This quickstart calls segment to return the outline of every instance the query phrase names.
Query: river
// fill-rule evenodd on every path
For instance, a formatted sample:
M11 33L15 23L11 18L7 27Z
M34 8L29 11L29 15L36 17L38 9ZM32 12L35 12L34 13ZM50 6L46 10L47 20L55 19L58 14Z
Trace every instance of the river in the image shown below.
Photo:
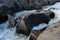
M4 23L0 24L0 40L29 40L29 36L26 36L22 34L19 34L19 35L15 33L16 27L10 27L9 29L9 22L7 21ZM58 2L53 5L45 6L44 5L43 10L50 10L55 13L55 15L54 19L52 19L50 20L48 25L51 25L52 24L60 21L60 2ZM17 12L15 16L15 19L25 12L35 12L37 10L29 10L31 11L27 10L29 11L26 10L25 11ZM43 23L43 24L38 25L38 26L33 28L32 30L39 30L39 27L41 29L45 27L46 25L47 27L47 25ZM45 26L42 26L43 25Z

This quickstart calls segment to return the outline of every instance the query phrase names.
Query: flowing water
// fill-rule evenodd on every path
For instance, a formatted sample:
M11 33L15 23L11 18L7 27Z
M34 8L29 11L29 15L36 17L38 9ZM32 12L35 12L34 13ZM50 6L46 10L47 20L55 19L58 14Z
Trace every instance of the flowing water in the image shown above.
M9 22L7 20L7 22L0 24L0 40L28 40L29 38L29 37L22 34L19 34L19 35L15 33L15 31L16 27L13 27L9 28ZM52 24L60 21L60 2L56 3L53 5L45 6L44 5L43 10L50 10L55 13L55 16L53 20L52 18L48 25L50 25ZM22 14L28 12L35 12L37 10L29 10L31 11L24 10L26 11L22 11L15 14L15 20L17 18ZM44 28L46 25L47 27L47 24L43 23L39 25L36 27L36 26L31 30L38 30ZM44 25L44 26L43 27L43 25Z

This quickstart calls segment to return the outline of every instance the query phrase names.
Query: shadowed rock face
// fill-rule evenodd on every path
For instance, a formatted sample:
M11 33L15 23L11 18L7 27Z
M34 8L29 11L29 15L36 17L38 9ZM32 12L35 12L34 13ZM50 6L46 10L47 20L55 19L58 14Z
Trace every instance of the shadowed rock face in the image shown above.
M2 20L1 18L2 18L6 19L7 20L7 19L6 16L7 18L7 13L10 13L12 15L16 12L18 11L25 10L38 9L42 9L42 6L47 5L54 4L56 2L60 1L60 0L0 0L0 20L1 19L0 21L1 23L5 21L5 20ZM4 17L5 17L6 18L4 18Z
M8 18L8 20L11 26L15 26L16 24L16 22L14 18L12 18L14 17L9 14L7 14Z
M44 28L40 30L33 30L31 31L29 40L37 40L37 39L39 36L47 27Z
M50 20L50 17L48 14L52 14L51 13L53 12L49 13L48 10L47 12L45 12L47 11L40 12L42 11L38 12L34 13L35 12L31 13L26 13L22 15L18 18L17 23L18 27L17 25L16 30L18 34L23 33L21 34L29 35L33 27L38 25L42 23L47 23L47 25ZM48 13L47 15L47 13L48 12ZM53 14L53 16L54 16L54 15Z
M13 8L12 10L13 1L11 0L0 0L0 20L1 18L0 23L1 23L6 21L7 19L7 13L13 14Z
M47 25L49 20L50 22L50 18L54 18L55 14L53 12L49 11L45 11L41 13L38 12L34 14L33 13L29 15L24 17L24 21L26 25L26 26L30 26L30 28L34 26L36 26L40 24L41 23L47 23ZM45 12L45 13L44 14L44 12Z
M41 14L36 13L36 14L32 14L28 16L27 20L25 16L24 21L26 25L29 28L29 30L32 30L32 28L33 26L38 26L39 24L41 24L41 23L47 23L48 24L48 22L50 20L49 17L43 13ZM29 27L31 27L29 28ZM31 28L31 29L30 29Z
M4 16L2 17L0 17L0 24L4 22L6 22L7 19L8 21L7 16L6 17Z
M41 32L40 30L35 30L30 33L30 36L29 40L36 40Z

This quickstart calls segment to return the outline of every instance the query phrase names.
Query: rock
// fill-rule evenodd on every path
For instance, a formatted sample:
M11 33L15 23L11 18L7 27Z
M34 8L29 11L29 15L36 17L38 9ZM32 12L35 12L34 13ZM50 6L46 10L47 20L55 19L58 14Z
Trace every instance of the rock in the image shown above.
M50 15L49 14L53 13L48 11L42 11L44 10L40 11L42 10L39 11L39 10L35 12L25 13L23 14L18 18L17 23L18 27L17 25L16 30L18 34L22 33L26 35L29 35L33 27L38 25L42 23L48 23L50 20ZM54 14L53 17L54 19Z
M42 9L42 6L51 5L55 3L60 1L60 0L14 0L14 7L13 5L14 9L14 10L18 11L16 10L28 10L31 9L29 10L34 9Z
M14 15L14 13L18 11L25 10L38 9L42 9L42 6L46 5L44 6L51 4L53 4L60 1L60 0L41 0L43 1L39 0L0 0L0 18L1 20L0 21L1 23L7 20L7 13L11 13L9 14ZM3 19L2 20L2 18L3 18ZM6 20L3 20L4 19Z
M32 9L42 9L42 7L40 3L35 0L29 0L29 8ZM40 0L38 0L38 1L39 1Z
M41 32L40 30L35 30L30 33L30 36L29 40L36 40Z
M60 22L57 22L57 23L50 25L45 29L47 30L45 30L41 33L37 39L38 40L60 40Z
M28 0L0 0L0 20L1 18L0 23L1 23L7 20L7 13L12 14L10 15L14 15L14 13L18 11L23 10L29 9L28 4ZM3 18L3 19L2 20L2 18ZM6 20L3 20L4 19Z
M13 14L11 13L13 13L11 7L13 4L13 0L0 0L0 18L1 20L0 21L1 23L6 21L8 18L7 17L7 13ZM2 18L3 18L3 19L2 20Z
M7 14L8 18L8 20L11 26L15 26L16 25L16 21L15 21L14 17L9 14Z
M6 22L7 19L8 21L7 16L6 17L4 16L2 17L0 17L0 24L4 22Z
M33 30L31 31L29 40L37 40L37 39L39 36L47 27L44 28L40 30Z
M55 3L60 1L60 0L29 0L29 6L33 8L33 7L37 8L38 6L38 8L42 6L51 5Z

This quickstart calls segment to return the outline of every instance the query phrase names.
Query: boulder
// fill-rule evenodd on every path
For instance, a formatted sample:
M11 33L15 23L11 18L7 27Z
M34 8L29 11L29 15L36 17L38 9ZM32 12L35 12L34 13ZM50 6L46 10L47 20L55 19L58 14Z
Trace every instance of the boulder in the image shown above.
M35 12L25 13L23 14L18 18L17 23L16 31L18 34L22 33L26 35L29 35L33 27L38 25L42 23L47 23L47 25L50 20L50 18L55 18L53 17L55 16L51 14L53 14L50 10L50 12L45 10L40 11L42 10L39 11L39 10ZM51 15L52 15L52 17L50 16Z
M16 24L16 22L13 16L9 14L7 14L9 23L11 26L15 26Z
M41 33L37 39L38 40L60 40L60 22L56 22L58 23L55 23L51 25L50 25Z

